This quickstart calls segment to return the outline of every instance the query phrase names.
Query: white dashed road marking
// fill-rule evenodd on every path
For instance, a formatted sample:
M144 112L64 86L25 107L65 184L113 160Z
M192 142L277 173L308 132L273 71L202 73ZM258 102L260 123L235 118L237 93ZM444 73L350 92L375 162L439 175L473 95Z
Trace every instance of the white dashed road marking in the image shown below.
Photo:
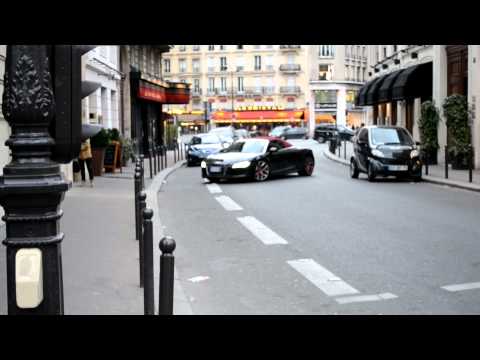
M218 193L222 193L222 190L218 184L212 183L214 184L210 184L206 185L209 192L213 194Z
M228 196L222 195L223 196L218 196L214 198L228 211L237 211L242 210L244 209L240 206Z
M472 282L474 283L469 283L457 284L442 286L441 288L448 291L453 292L462 291L467 290L476 289L480 288L480 282Z
M243 217L239 217L237 218L240 222L245 227L262 242L267 245L278 244L288 244L288 242L280 236L258 220L254 217L250 216Z
M336 300L339 304L343 304L361 302L377 301L397 298L398 296L395 295L390 293L381 293L383 294L370 295L350 296L346 297L336 298Z
M356 294L360 292L347 283L311 259L299 259L297 260L287 261L287 263L300 273L316 286L328 296L336 296Z

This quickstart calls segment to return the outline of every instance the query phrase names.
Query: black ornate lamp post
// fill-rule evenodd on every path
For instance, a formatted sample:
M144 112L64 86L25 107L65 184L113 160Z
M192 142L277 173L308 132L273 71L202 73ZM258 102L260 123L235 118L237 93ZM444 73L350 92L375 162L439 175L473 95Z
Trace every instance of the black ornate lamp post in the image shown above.
M22 46L12 45L7 47L2 110L5 118L11 127L11 135L5 144L11 149L12 161L4 167L4 176L0 178L0 204L5 209L6 234L7 268L8 314L63 314L63 293L61 243L64 236L59 227L59 220L63 214L60 205L70 185L61 175L59 164L51 160L54 141L49 133L49 126L55 115L55 104L51 76L51 62L52 46L45 45L31 46ZM40 249L42 274L39 286L43 289L43 295L39 304L35 307L27 305L17 297L18 290L16 282L18 271L32 272L33 263L18 263L24 270L16 269L16 256L18 251L27 248Z

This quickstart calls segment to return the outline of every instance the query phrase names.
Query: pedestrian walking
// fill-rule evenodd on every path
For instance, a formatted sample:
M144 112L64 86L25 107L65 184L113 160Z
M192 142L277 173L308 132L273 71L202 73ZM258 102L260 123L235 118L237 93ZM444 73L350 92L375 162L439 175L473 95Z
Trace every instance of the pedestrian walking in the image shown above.
M90 143L89 139L88 139L81 143L81 148L78 160L80 168L82 181L82 186L86 185L85 166L86 164L89 175L90 182L90 186L93 187L93 180L94 178L92 166L92 155Z

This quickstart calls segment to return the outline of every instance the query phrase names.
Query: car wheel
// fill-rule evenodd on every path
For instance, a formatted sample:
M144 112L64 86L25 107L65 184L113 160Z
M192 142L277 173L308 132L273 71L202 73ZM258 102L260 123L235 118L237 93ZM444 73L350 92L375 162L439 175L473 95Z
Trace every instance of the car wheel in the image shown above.
M321 136L319 137L318 138L318 142L321 143L325 143L325 138Z
M350 163L350 174L351 178L356 179L359 177L359 172L358 168L354 159L352 159Z
M263 160L261 160L257 162L257 163L254 170L254 180L259 182L267 180L270 175L270 166L267 161Z
M369 163L368 168L367 177L368 175L368 180L369 182L373 182L374 181L376 176L375 172L371 163Z
M304 161L302 169L298 171L299 175L304 176L311 176L314 170L314 160L311 156L307 156Z
M206 178L212 183L216 183L220 180L219 179L208 177Z

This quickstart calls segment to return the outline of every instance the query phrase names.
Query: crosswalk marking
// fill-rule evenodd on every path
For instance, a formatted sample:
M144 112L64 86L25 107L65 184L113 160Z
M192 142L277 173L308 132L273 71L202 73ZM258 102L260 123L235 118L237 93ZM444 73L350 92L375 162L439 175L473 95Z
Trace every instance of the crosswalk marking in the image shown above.
M267 245L278 244L287 244L288 242L272 230L258 220L252 216L246 216L244 217L239 217L237 218L240 222L245 227L262 242Z
M287 261L288 264L305 277L328 296L337 296L354 294L358 294L360 292L335 275L311 259L299 259L295 260Z
M366 295L352 296L336 298L335 300L340 304L354 303L359 302L363 302L376 301L392 299L399 297L395 295L390 293L381 293L383 294L370 295Z
M210 193L214 194L217 193L222 193L222 190L218 184L212 183L214 184L207 184L206 186Z
M223 196L218 196L214 198L228 211L237 211L242 210L244 209L240 206L228 196L222 195Z
M443 286L441 288L448 291L453 292L462 291L467 290L476 289L480 288L480 282L473 282L471 283L455 284Z

